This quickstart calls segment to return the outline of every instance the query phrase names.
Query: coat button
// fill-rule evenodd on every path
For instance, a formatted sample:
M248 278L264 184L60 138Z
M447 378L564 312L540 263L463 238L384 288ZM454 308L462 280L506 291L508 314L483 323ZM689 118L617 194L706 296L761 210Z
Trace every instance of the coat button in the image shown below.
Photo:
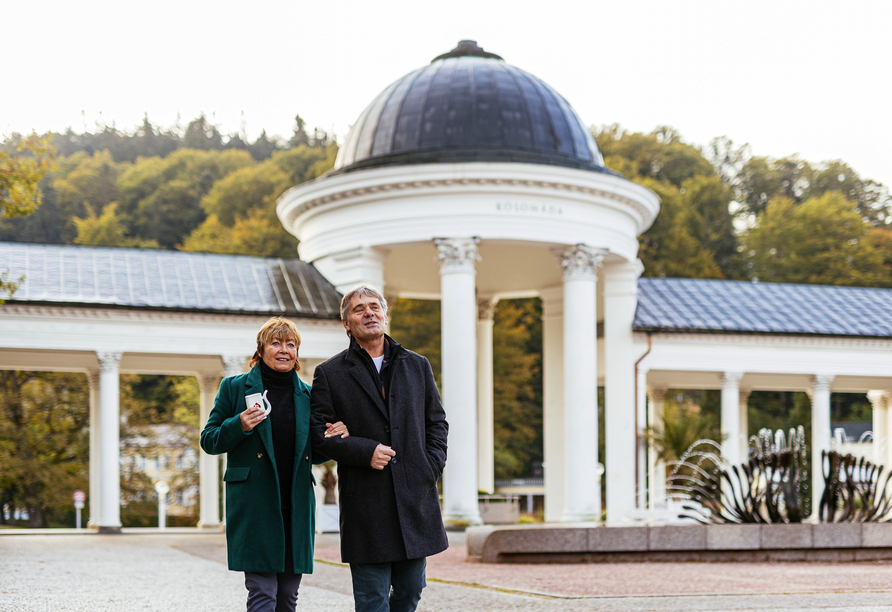
M309 456L307 456L309 455L305 456L305 460L309 461Z
M257 459L262 459L263 456L262 453L257 453Z
M392 461L393 464L396 464L398 460L395 457Z
M390 431L390 430L389 426L385 426L384 431L385 429L385 432L389 433Z

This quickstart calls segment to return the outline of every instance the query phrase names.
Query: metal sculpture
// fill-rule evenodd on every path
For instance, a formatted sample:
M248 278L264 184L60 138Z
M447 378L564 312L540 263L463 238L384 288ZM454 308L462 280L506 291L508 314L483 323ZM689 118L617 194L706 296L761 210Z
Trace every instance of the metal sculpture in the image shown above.
M789 444L781 430L773 434L768 430L762 430L750 440L749 460L744 464L727 468L721 458L721 447L713 441L701 440L690 447L675 465L667 483L667 491L670 496L693 503L684 504L682 518L691 518L702 523L797 523L810 514L810 499L806 465L807 451L803 427L789 431Z
M726 466L721 457L721 446L711 440L700 440L691 446L678 461L667 481L668 495L683 502L681 518L689 518L705 524L714 523L798 523L811 514L807 456L804 428L789 430L789 443L781 430L773 433L765 428L750 439L748 461L740 466ZM884 473L884 468L865 459L831 450L822 452L822 473L825 485L819 504L817 520L823 523L858 522L892 522L892 472Z
M830 523L853 522L889 522L892 518L892 491L889 486L892 472L883 474L884 466L879 466L863 458L857 458L849 454L843 455L834 450L822 452L825 488L820 501L818 518L820 522Z

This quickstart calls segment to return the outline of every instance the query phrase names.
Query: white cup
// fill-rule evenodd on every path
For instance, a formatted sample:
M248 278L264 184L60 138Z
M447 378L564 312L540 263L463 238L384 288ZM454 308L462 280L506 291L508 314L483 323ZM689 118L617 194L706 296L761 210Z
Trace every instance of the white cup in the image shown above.
M256 407L260 408L264 410L264 417L268 416L271 411L271 405L267 397L268 390L264 390L263 394L257 393L245 396L246 405L248 409Z

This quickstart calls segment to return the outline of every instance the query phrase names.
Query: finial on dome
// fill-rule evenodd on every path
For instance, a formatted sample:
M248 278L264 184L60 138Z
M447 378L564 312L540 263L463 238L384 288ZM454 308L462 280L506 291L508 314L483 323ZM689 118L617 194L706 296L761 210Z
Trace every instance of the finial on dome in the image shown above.
M486 51L482 48L478 46L476 41L472 40L460 40L456 48L446 53L433 58L432 63L439 60L457 57L470 56L502 60L504 59L500 56Z

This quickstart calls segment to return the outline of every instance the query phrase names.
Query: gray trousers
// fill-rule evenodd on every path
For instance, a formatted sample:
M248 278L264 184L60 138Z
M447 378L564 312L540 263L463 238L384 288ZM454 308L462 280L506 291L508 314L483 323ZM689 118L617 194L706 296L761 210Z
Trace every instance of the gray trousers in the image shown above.
M247 612L294 612L297 604L299 586L303 574L283 573L261 573L245 572L245 585L248 590L247 605Z

